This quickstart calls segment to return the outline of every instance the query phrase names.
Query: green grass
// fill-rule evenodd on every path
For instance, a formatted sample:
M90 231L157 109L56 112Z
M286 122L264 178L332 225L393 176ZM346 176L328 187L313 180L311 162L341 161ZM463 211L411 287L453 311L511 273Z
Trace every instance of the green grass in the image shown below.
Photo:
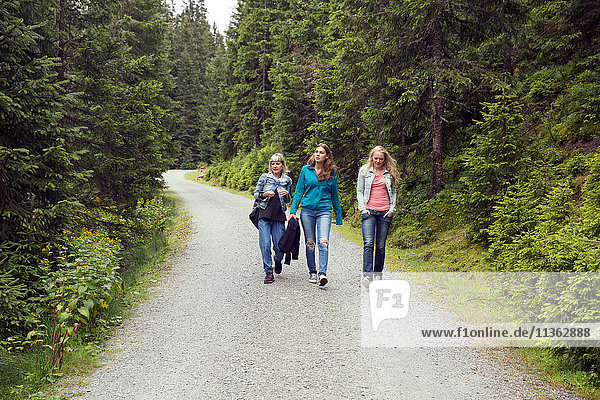
M567 388L588 399L600 399L600 389L598 386L598 376L594 373L582 370L576 366L577 360L569 356L558 354L547 348L519 348L512 350L520 361L530 368L543 376L545 380L554 385Z

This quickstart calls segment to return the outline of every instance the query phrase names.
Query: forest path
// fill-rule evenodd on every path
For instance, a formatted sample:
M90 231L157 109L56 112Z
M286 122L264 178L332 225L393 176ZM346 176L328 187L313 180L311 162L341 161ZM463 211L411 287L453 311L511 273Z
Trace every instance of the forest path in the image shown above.
M362 248L331 231L329 284L323 288L309 283L303 248L299 260L284 268L273 285L264 285L257 230L247 218L253 200L184 179L185 170L173 170L164 174L169 188L182 197L187 210L192 216L193 231L186 249L176 257L174 264L149 300L140 306L138 315L127 321L110 342L111 351L101 366L88 378L83 386L71 388L70 398L103 399L446 399L573 399L577 397L547 384L505 361L507 352L501 349L469 348L366 348L360 347L361 289L359 282Z

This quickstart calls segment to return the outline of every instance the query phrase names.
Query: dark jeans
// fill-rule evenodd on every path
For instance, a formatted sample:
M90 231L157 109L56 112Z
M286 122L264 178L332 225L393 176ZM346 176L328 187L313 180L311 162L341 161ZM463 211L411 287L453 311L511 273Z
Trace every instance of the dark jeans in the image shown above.
M370 210L361 214L361 223L364 248L363 253L363 273L370 273L374 272L379 273L383 271L385 255L385 249L388 232L393 216L383 217L389 211L379 211Z

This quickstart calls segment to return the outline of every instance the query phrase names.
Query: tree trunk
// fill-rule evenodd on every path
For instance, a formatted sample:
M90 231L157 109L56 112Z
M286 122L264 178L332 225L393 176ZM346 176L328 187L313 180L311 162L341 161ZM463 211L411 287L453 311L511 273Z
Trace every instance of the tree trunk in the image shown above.
M442 185L443 171L442 167L443 161L443 128L442 123L443 105L440 92L440 84L436 79L433 83L432 91L433 95L432 110L433 114L432 129L431 176L431 183L429 193L430 198L436 195L441 189Z
M406 176L407 159L406 142L406 135L404 127L402 129L401 142L401 146L403 150L402 158L401 163L401 174L402 180L405 180Z
M432 129L431 178L429 197L433 197L441 190L443 182L443 129L442 118L444 109L442 95L443 82L437 75L434 69L434 76L431 89L432 101ZM434 20L433 30L433 47L434 65L441 66L444 43L441 19L439 17Z
M65 0L60 0L59 5L58 30L58 57L61 61L58 70L58 80L63 81L65 77L65 53L64 49L66 40L65 39L66 34L65 29L65 19L66 7Z

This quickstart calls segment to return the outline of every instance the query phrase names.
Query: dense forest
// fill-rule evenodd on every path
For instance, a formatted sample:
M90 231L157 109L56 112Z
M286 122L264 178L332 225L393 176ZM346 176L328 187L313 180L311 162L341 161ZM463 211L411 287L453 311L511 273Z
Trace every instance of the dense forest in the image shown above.
M171 24L167 7L160 0L140 1L3 0L0 4L0 346L5 354L26 349L41 350L42 376L59 369L72 342L97 339L99 333L108 330L124 285L123 273L136 259L146 244L163 230L170 211L157 194L162 187L161 175L172 163L173 148L171 133L176 125L174 92L175 80L170 72ZM3 370L13 360L2 358L0 386L4 386L12 374Z
M373 145L385 145L398 162L402 177L393 245L411 248L435 239L439 232L462 226L469 241L488 249L492 267L498 270L556 271L597 271L600 267L600 154L600 4L594 0L544 1L319 1L240 1L228 30L224 54L219 44L204 67L205 97L195 95L203 123L199 128L189 115L175 138L186 149L198 146L205 148L189 160L187 150L180 151L177 166L195 168L202 164L210 165L208 177L244 191L253 186L271 150L278 149L290 160L291 174L294 178L318 142L325 142L332 148L340 175L343 210L348 218L356 213L354 189L357 172ZM182 134L205 129L195 138Z
M15 337L28 339L43 321L53 320L61 333L53 345L58 357L61 340L76 336L80 329L94 330L119 285L118 270L127 264L126 252L144 235L163 227L166 210L154 196L161 187L161 173L170 168L208 168L206 177L233 188L248 190L267 167L267 159L275 150L285 154L294 180L318 141L330 145L339 172L342 207L348 222L356 216L355 182L358 169L374 145L384 145L398 162L401 178L398 206L389 245L408 249L430 243L449 230L459 230L467 242L485 250L489 269L532 271L596 271L600 269L600 5L597 0L422 0L386 1L360 0L241 0L224 35L208 24L203 0L188 0L179 12L162 0L2 0L0 12L0 345L8 348ZM586 349L572 352L586 369L599 372L596 352ZM96 267L91 277L87 267L92 261Z

